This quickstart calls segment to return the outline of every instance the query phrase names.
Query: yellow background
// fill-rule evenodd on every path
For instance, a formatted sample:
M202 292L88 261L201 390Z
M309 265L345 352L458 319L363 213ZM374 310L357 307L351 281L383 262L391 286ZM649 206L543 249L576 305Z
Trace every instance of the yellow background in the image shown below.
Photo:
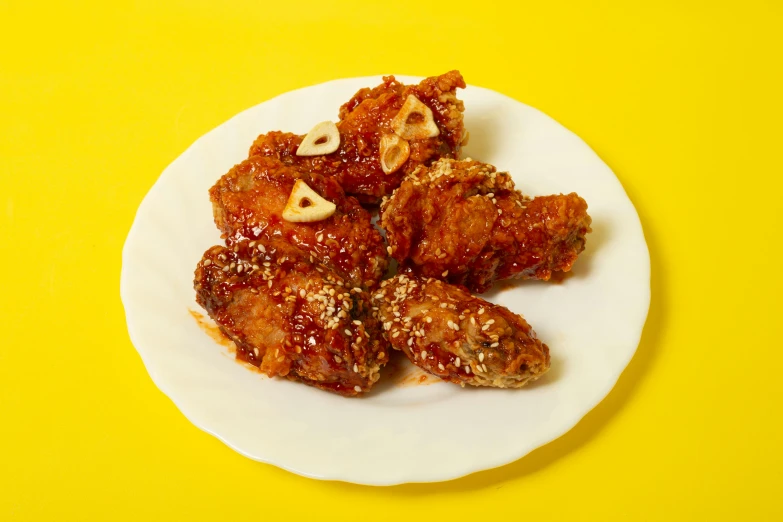
M302 516L315 520L441 520L471 518L486 520L780 520L783 458L781 443L781 258L782 162L781 6L779 2L642 2L452 2L334 2L102 1L48 5L0 0L0 457L0 520L278 520ZM582 136L616 172L639 211L652 254L652 306L639 351L609 397L568 434L513 464L448 483L375 488L310 480L243 458L190 424L152 383L128 339L119 294L120 252L136 208L163 168L200 135L242 110L288 90L336 78L387 73L429 75L459 67L469 82L500 91L545 111Z

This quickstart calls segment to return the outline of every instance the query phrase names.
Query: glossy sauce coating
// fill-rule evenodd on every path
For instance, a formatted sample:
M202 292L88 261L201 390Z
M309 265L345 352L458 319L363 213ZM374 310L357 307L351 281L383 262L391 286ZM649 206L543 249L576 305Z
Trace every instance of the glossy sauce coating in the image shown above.
M327 264L356 286L371 288L377 284L388 266L388 259L383 239L371 223L371 216L354 198L346 196L336 181L316 173L310 174L286 166L272 158L254 156L235 166L211 188L210 193L216 225L223 233L229 246L246 240L267 239L282 239L308 253L316 261ZM338 210L330 217L322 221L307 223L291 223L282 218L283 210L297 178L301 179L324 198L336 204Z
M541 376L550 368L549 348L539 340L530 325L521 317L504 308L471 295L463 288L433 279L421 279L409 273L400 274L382 283L380 289L372 297L379 310L379 317L383 323L384 335L395 349L403 351L415 365L445 380L462 385L518 388Z
M277 158L287 165L335 178L348 194L356 196L362 203L376 204L382 196L390 194L400 183L404 176L422 164L428 164L442 157L458 158L465 135L462 113L465 106L456 97L456 89L466 87L465 82L458 71L452 71L440 76L428 78L417 85L403 85L392 76L384 76L382 84L372 89L366 88L359 91L340 109L337 125L341 138L340 148L333 153L321 156L307 157L296 156L296 151L304 136L281 132L271 132L259 136L250 148L249 156L261 155ZM432 138L410 140L410 156L400 169L390 174L384 173L381 167L379 149L381 137L392 132L391 123L407 98L411 93L431 109L440 134Z
M472 160L459 161L443 159L428 168L422 167L410 174L392 196L382 202L380 224L386 231L392 255L398 262L421 276L438 278L465 286L473 292L484 292L497 280L515 278L548 280L554 271L568 271L585 245L585 235L590 232L591 217L587 214L587 203L576 194L545 196L529 199L515 189L508 173L498 172L493 166Z
M194 285L198 302L237 346L237 359L250 363L271 377L282 376L344 395L353 396L368 391L379 376L379 368L388 361L387 344L380 334L379 322L373 316L368 293L359 287L353 287L326 266L310 262L309 256L282 240L264 241L240 241L231 248L216 246L208 250L196 268Z

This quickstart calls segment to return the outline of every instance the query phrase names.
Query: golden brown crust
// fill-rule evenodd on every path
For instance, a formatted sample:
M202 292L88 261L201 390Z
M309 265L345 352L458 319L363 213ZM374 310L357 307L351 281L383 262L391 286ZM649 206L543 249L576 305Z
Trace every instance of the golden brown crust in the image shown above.
M464 385L518 388L541 376L550 368L549 348L538 339L535 333L525 320L507 309L471 295L464 289L435 279L426 280L410 274L399 274L393 278L382 283L380 289L373 293L373 301L379 309L379 317L383 324L384 335L394 348L403 351L412 362L421 368L448 381Z
M374 88L361 89L340 109L338 127L341 137L340 146L336 152L324 156L306 157L297 156L296 151L303 137L291 133L275 132L260 135L250 148L249 156L260 155L274 157L286 164L310 172L317 172L336 179L348 194L355 196L364 203L377 203L382 196L390 194L399 185L405 174L422 164L428 164L441 157L458 158L464 134L463 117L464 105L456 96L456 89L466 87L465 82L458 71L451 71L440 76L428 78L417 85L404 85L391 76L384 77L382 84ZM400 169L390 174L383 173L380 161L380 144L383 134L392 134L391 123L409 95L414 95L431 109L440 133L437 137L410 140L410 156Z
M371 223L371 216L354 198L346 196L336 181L314 173L306 173L286 166L271 157L255 156L235 166L209 190L216 224L223 233L229 246L246 239L281 238L312 255L314 259L325 263L345 277L355 286L374 287L386 271L388 261L383 239ZM282 218L283 211L294 184L299 178L320 195L338 206L336 212L326 220L307 223L291 223Z
M360 288L351 286L338 275L323 265L311 262L309 257L283 240L238 241L231 249L220 246L209 248L196 268L194 285L198 302L237 345L237 358L254 365L271 377L281 376L347 396L354 396L368 391L379 378L379 370L388 360L388 347L381 334L379 321L373 316L369 294Z
M568 271L584 247L591 221L585 201L576 194L537 197L531 200L516 190L508 173L498 172L493 166L476 161L443 159L428 167L421 167L407 176L399 188L382 203L380 221L395 259L421 276L441 278L479 293L485 291L498 279L515 278L549 280L553 271Z

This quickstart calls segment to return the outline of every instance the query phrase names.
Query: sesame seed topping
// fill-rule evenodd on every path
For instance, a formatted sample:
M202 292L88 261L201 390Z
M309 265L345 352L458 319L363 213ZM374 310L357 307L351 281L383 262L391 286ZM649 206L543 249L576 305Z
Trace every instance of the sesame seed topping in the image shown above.
M491 319L485 322L487 323L484 324L491 325L495 323L495 320L493 319Z
M446 370L445 369L445 368L442 363L438 363L438 368L442 371Z
M396 331L392 334L392 338L395 338L399 336L400 335L400 331Z
M460 357L457 357L454 362L454 365L457 367L461 366L461 361Z
M448 304L444 302L440 304L440 308L447 308L448 306Z
M237 266L237 273L241 273L244 269L244 265L241 264Z
M414 337L409 337L407 343L407 344L409 347L412 346L414 339Z
M340 358L337 354L336 356L335 354L334 359L337 363L341 363L342 361L341 356Z
M426 350L422 350L421 354L421 358L424 359L427 357L428 353Z
M362 325L362 322L358 320L354 320L353 323L353 324L358 325Z
M499 345L499 343L497 342L495 342L490 345L491 349L492 348L498 347ZM483 362L483 357L481 359Z
M356 385L354 388L355 391L357 392L361 392L361 390L360 386Z
M323 241L323 234L318 234L316 237L317 242L319 242L319 243Z
M230 268L229 265L227 265L223 267L222 271L224 272L228 272Z
M432 323L432 318L428 316L425 319L427 323Z
M478 310L478 315L482 315L484 312L485 311L483 307Z
M353 370L355 373L359 373L358 364L355 363L353 366Z
M253 351L255 356L258 357L260 352L258 348L254 348Z
M213 262L209 259L208 259L204 261L203 265L206 267L206 266L210 266L212 263Z
M470 372L471 374L471 367L469 365L465 365L464 370L465 368L465 372L469 374Z
M392 248L391 246L387 246L386 250L389 255L392 255Z
M491 325L486 324L482 326L481 330L484 331L488 330L490 326Z
M442 274L441 273L442 277L447 277L449 272L447 269L446 272L445 270Z

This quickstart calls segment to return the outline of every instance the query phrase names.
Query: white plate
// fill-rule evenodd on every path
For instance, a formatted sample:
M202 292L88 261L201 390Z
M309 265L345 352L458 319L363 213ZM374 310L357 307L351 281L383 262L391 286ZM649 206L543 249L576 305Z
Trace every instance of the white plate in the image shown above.
M316 122L336 118L338 108L359 88L379 84L378 77L339 80L290 92L251 108L201 137L167 168L142 202L124 247L121 290L130 336L154 382L197 427L209 432L243 455L310 477L377 485L446 480L509 463L565 433L607 395L636 350L649 307L649 254L637 213L614 174L583 141L543 113L493 91L471 86L460 93L466 107L465 120L472 139L464 154L511 172L519 189L532 195L577 191L588 203L594 226L571 277L558 284L534 282L521 283L485 294L487 298L525 316L551 350L552 370L537 383L521 390L461 388L444 382L402 387L386 376L366 398L348 399L296 383L265 377L235 362L226 349L205 334L188 311L197 310L192 285L194 267L206 248L219 243L207 191L223 173L244 158L257 134L275 129L304 133ZM418 78L398 77L405 82L418 82Z

